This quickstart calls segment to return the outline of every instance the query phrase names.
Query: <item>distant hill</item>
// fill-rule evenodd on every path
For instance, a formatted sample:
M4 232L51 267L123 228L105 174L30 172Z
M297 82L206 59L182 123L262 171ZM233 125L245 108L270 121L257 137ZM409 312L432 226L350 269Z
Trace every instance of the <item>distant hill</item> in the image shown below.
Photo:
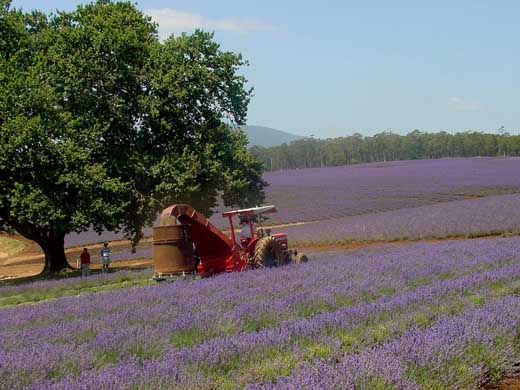
M305 138L302 136L296 135L282 131L267 127L261 126L245 126L243 129L248 137L250 146L254 145L268 147L273 146L280 145L284 143L289 143L296 140Z

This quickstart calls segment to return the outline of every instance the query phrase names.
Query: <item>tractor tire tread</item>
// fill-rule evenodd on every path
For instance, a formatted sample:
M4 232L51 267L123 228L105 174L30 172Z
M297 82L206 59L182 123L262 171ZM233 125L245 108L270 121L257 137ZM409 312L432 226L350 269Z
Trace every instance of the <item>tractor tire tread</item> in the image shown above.
M267 257L271 251L275 258L274 260L275 262L274 266L280 266L285 264L283 248L279 242L272 236L267 236L269 237L264 237L259 240L256 245L252 259L252 263L251 265L255 268L259 268L269 266L266 263Z

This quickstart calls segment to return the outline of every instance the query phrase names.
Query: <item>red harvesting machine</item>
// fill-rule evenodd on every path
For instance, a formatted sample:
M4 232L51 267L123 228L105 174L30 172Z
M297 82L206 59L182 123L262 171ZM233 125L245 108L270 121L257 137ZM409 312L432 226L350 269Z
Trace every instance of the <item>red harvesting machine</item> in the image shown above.
M153 254L155 270L154 275L155 280L162 280L179 275L196 274L203 276L210 276L218 273L242 271L248 268L275 267L293 262L300 263L309 261L305 255L289 248L286 233L279 233L271 234L271 229L265 229L259 224L256 228L254 220L263 214L276 212L275 206L266 206L223 212L223 217L228 219L229 225L229 237L188 204L178 204L167 208L161 213L161 226L153 228ZM237 241L233 220L235 216L239 217L245 234Z

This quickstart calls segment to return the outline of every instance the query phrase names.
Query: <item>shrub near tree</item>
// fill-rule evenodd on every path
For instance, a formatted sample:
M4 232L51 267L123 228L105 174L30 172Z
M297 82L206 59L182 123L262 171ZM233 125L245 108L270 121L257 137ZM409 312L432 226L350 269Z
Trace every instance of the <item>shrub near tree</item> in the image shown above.
M95 230L122 230L137 244L143 227L153 222L159 210L172 202L188 202L209 215L220 195L226 204L244 206L261 201L263 196L262 166L248 151L245 135L233 125L244 124L251 91L246 86L246 79L237 73L245 63L239 54L222 51L211 34L200 31L159 40L156 26L131 3L104 1L79 6L73 11L48 15L38 12L25 13L12 8L9 1L0 1L0 229L13 230L39 244L45 253L45 271L56 272L67 266L64 250L64 238L67 233L83 231L93 226Z

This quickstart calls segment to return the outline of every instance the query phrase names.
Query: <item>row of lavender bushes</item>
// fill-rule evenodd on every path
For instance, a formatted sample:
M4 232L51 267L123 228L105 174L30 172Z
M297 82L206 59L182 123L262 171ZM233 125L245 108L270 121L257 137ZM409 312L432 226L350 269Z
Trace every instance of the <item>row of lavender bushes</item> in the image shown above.
M266 204L275 204L279 212L271 215L270 223L282 223L302 221L312 221L383 212L465 199L472 196L489 196L513 193L520 191L520 158L455 158L451 159L405 161L382 163L362 164L353 166L318 168L266 173L264 178L270 184L266 189ZM88 231L79 234L73 233L66 237L66 245L70 247L110 240L123 239L122 234L105 232L102 237L93 231ZM220 216L221 208L210 220L219 227L226 227L226 221ZM151 236L151 228L146 228L144 236Z
M474 237L505 234L518 234L520 230L520 194L505 195L468 199L425 206L397 210L373 214L360 215L274 228L273 232L286 232L293 246L329 244L351 242L382 242L400 240L416 240L434 238L459 237ZM141 258L152 258L152 249L150 244L141 246L134 254L127 247L117 251L112 257L114 261Z
M511 371L520 357L518 346L518 325L520 321L520 302L516 296L520 290L520 238L495 238L432 243L418 243L404 247L369 248L353 253L337 252L315 255L313 261L304 265L226 275L199 281L188 281L61 298L35 305L26 305L0 310L0 388L21 389L102 389L125 388L231 389L238 388L265 389L356 389L361 388L388 389L449 388L472 389L487 378L497 378Z

